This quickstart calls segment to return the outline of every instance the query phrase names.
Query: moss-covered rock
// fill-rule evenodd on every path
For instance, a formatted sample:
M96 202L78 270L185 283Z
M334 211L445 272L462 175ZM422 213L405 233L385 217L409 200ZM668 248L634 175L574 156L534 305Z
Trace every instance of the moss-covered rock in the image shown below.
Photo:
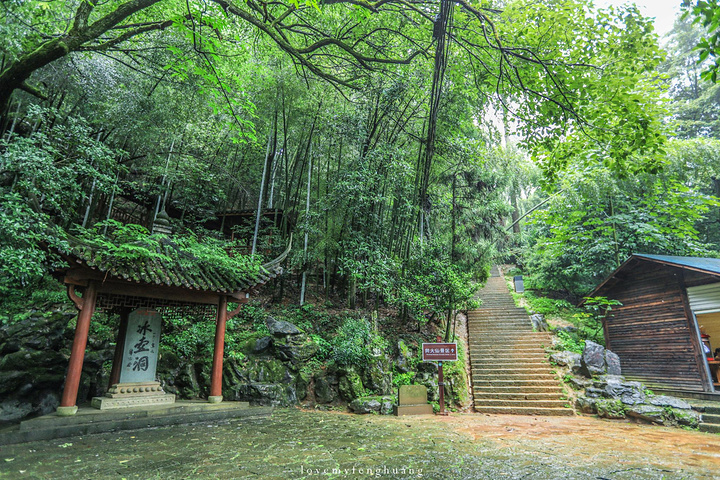
M362 378L364 386L373 393L385 395L390 394L392 390L391 363L390 358L384 355L372 357L364 369Z
M365 390L363 386L361 378L354 368L350 367L345 370L343 375L339 379L338 390L341 398L344 400L349 402L363 395L364 395Z
M665 423L665 412L663 408L651 405L636 405L628 408L626 411L626 415L643 421L661 424Z
M305 362L314 356L317 352L319 347L309 336L302 334L290 335L278 338L274 338L273 343L274 356L281 360L290 362L295 365Z
M595 406L598 416L611 419L620 419L625 418L625 411L623 403L620 399L606 399L602 398L595 401Z
M331 379L327 375L323 374L315 377L314 388L314 393L316 402L322 404L328 404L334 402L337 398L337 394L332 384Z
M693 410L682 409L678 408L670 408L670 414L673 420L678 424L682 426L687 426L693 428L697 428L700 422L700 415Z

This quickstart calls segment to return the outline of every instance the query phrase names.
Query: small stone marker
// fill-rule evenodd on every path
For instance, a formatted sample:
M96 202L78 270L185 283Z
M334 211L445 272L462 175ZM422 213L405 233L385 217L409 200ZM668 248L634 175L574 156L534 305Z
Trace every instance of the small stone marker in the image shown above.
M393 407L395 416L410 415L433 414L433 406L427 403L427 388L423 385L401 385L399 391L398 405Z

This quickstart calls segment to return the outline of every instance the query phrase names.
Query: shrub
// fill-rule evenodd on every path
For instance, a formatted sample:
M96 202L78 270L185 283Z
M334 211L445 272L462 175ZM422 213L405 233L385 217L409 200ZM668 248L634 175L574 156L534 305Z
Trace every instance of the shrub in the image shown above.
M352 366L350 365L363 366L369 361L375 350L384 351L387 347L386 340L371 329L370 322L364 318L357 318L349 317L344 321L337 334L332 341L332 357L339 365Z

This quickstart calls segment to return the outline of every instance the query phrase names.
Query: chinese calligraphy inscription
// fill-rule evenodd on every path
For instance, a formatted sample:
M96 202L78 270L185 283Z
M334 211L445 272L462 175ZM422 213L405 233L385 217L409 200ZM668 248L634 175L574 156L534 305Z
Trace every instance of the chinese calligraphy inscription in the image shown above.
M162 316L158 312L145 308L139 308L130 313L128 320L128 326L123 353L123 362L120 377L120 383L139 382L154 382L155 378Z

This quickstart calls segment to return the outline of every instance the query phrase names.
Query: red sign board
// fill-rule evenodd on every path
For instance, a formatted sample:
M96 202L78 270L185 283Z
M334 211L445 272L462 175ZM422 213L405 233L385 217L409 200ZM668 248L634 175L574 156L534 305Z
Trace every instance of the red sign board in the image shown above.
M457 347L456 343L422 343L422 361L457 361Z

